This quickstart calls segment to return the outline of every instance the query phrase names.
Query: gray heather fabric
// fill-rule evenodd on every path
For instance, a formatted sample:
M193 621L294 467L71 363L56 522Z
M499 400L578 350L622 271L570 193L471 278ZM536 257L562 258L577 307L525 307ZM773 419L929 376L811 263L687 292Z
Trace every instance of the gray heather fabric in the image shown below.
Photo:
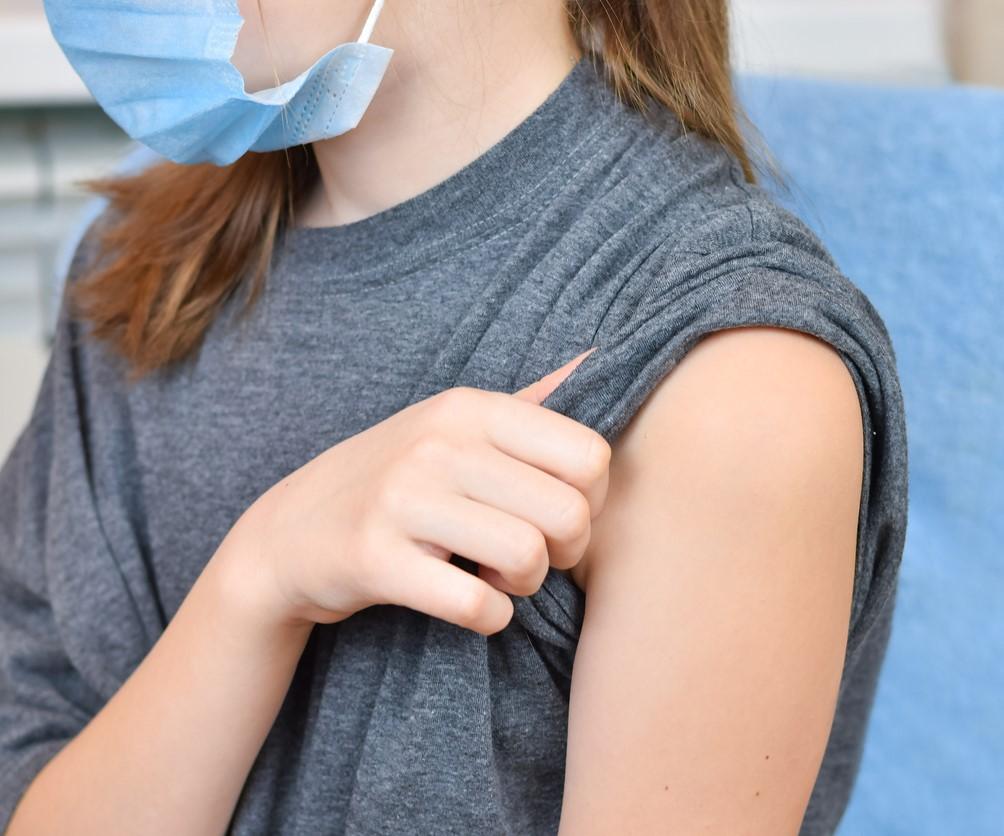
M278 251L268 290L245 324L234 317L241 295L217 318L197 359L126 387L121 362L62 311L55 346L33 414L0 474L0 821L6 822L18 797L37 771L111 696L144 657L241 511L276 480L331 446L431 394L457 384L513 392L590 347L600 346L544 403L613 439L652 390L703 334L749 323L782 326L814 334L839 350L858 388L867 433L852 625L839 708L802 833L831 834L845 806L857 769L875 684L885 649L906 525L907 455L903 406L890 339L879 315L806 227L742 178L739 165L716 144L688 132L664 109L650 122L617 101L586 58L534 113L474 162L426 192L365 220L337 228L293 230ZM516 616L504 631L488 638L402 607L376 606L313 632L281 712L251 772L230 829L233 834L553 834L558 826L563 786L569 683L586 598L564 573L553 570L535 595L515 598ZM75 277L87 258L85 245L74 262Z

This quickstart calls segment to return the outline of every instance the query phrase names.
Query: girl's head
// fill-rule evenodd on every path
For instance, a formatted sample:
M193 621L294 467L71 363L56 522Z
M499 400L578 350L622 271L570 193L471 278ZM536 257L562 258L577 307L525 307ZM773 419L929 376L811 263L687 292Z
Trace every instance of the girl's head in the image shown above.
M91 322L93 335L110 343L128 361L133 379L191 355L222 305L238 289L247 285L246 312L259 295L276 242L319 177L316 158L310 146L262 154L248 153L231 166L159 164L137 175L99 181L92 186L111 200L96 240L98 255L68 292L78 315ZM394 57L375 100L373 118L380 119L379 98L388 90L454 61L466 61L457 78L466 78L517 50L531 50L545 38L552 47L583 54L596 63L620 99L641 112L658 103L673 111L685 127L718 142L740 162L748 182L755 183L754 162L743 136L757 136L734 98L730 61L728 0L444 0L431 4L415 0L388 0L371 41L394 49ZM373 0L237 0L245 21L233 59L251 93L293 78L337 44L357 39ZM781 178L775 163L763 153L770 174Z

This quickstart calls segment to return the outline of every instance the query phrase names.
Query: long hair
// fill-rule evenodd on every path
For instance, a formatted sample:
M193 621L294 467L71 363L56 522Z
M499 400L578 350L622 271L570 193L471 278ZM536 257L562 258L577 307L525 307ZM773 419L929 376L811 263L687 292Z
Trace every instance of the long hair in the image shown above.
M138 174L90 181L88 188L109 198L109 210L94 233L97 257L69 287L69 299L78 316L90 322L92 337L106 341L128 361L130 381L193 354L223 303L242 286L247 291L242 314L246 315L263 289L274 247L318 173L313 153L307 146L286 151L249 153L227 167L158 163ZM599 66L618 98L643 112L651 99L669 108L685 127L718 142L740 162L747 182L756 183L760 166L747 147L748 137L755 137L770 174L783 184L784 176L736 99L731 74L728 0L565 0L570 26L583 52Z

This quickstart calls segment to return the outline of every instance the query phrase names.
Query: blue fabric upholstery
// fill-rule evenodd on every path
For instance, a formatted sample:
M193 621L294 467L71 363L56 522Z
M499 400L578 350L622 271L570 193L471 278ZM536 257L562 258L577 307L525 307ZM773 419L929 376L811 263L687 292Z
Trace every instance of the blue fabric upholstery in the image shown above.
M908 421L911 506L893 630L856 790L839 832L844 835L1004 834L1004 568L1001 551L1004 538L1004 91L977 86L895 87L746 74L737 77L740 101L793 184L790 195L766 180L763 185L818 233L846 274L869 296L888 326L898 361Z

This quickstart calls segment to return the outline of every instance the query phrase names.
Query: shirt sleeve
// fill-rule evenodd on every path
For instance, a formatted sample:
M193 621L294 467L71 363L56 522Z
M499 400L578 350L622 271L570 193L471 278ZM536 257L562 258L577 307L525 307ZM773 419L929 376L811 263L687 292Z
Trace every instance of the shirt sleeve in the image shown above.
M834 347L848 369L858 392L864 429L864 465L851 621L846 657L850 660L894 596L907 525L907 451L905 413L893 346L883 320L866 295L842 273L820 241L798 218L760 200L716 212L680 235L666 251L655 256L660 264L620 291L598 331L597 347L542 403L590 427L610 441L617 437L653 390L703 336L722 329L756 325L788 328L810 334Z
M17 803L40 770L80 731L114 693L149 648L155 619L143 613L146 594L133 569L142 550L127 501L132 471L122 452L124 404L112 366L82 342L78 324L69 315L64 287L51 351L30 417L0 469L0 832L5 831Z

